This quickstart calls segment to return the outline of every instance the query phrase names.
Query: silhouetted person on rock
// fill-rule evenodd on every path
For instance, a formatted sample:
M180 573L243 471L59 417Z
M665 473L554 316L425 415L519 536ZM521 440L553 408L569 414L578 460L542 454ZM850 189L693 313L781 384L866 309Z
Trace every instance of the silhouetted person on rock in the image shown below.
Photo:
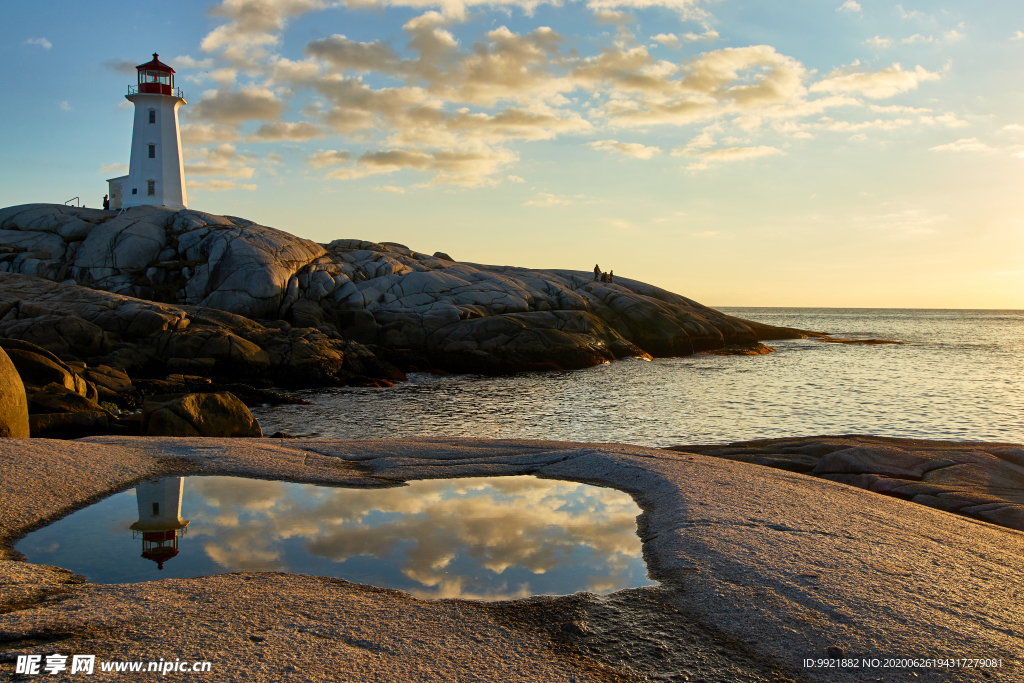
M594 280L597 281L599 280L601 273L600 267L596 263L594 270L595 277Z
M609 271L608 277L608 281L609 283L613 283L613 279L614 275L613 276L613 271Z
M602 273L600 278L602 282L608 282L608 274L606 273Z
M109 210L110 206L108 195L104 195L102 205L104 210Z

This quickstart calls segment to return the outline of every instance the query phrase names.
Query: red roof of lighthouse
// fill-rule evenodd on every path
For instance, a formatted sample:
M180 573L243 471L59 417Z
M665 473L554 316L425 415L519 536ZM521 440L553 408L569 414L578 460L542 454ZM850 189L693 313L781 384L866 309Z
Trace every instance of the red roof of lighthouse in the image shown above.
M145 70L149 69L166 71L172 73L176 72L169 66L159 61L157 53L153 53L153 60L147 63L136 66L137 70Z

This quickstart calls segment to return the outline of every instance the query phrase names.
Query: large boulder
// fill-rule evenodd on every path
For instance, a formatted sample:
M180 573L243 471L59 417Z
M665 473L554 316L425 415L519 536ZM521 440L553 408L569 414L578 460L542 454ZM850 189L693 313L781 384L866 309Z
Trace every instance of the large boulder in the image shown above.
M0 438L28 438L30 434L27 398L24 386L15 366L1 347L0 349Z
M242 401L229 392L197 393L166 397L156 397L146 402L143 412L142 434L147 436L208 437L252 437L259 438L263 436L260 425Z

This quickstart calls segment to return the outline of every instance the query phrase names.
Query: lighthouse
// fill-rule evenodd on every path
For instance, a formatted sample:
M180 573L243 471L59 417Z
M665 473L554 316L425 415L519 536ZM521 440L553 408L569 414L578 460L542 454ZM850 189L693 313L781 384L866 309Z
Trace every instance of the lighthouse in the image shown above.
M134 104L135 114L128 175L108 180L111 210L144 205L162 206L174 209L187 209L187 202L177 109L186 103L180 90L174 87L174 69L158 60L158 53L153 53L153 60L137 67L138 84L130 87L126 98Z
M136 487L136 492L139 520L131 525L134 537L141 533L143 544L142 557L157 563L158 569L162 570L165 562L178 554L178 531L183 532L190 522L182 519L180 512L184 481L182 477L168 477L144 482Z

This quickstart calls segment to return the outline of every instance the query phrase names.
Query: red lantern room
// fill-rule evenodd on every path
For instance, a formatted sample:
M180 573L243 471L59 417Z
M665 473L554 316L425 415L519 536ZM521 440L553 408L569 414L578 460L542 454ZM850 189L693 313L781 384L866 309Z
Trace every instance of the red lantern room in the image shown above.
M138 76L138 92L174 96L174 70L169 66L159 61L157 53L153 53L153 61L137 66Z

